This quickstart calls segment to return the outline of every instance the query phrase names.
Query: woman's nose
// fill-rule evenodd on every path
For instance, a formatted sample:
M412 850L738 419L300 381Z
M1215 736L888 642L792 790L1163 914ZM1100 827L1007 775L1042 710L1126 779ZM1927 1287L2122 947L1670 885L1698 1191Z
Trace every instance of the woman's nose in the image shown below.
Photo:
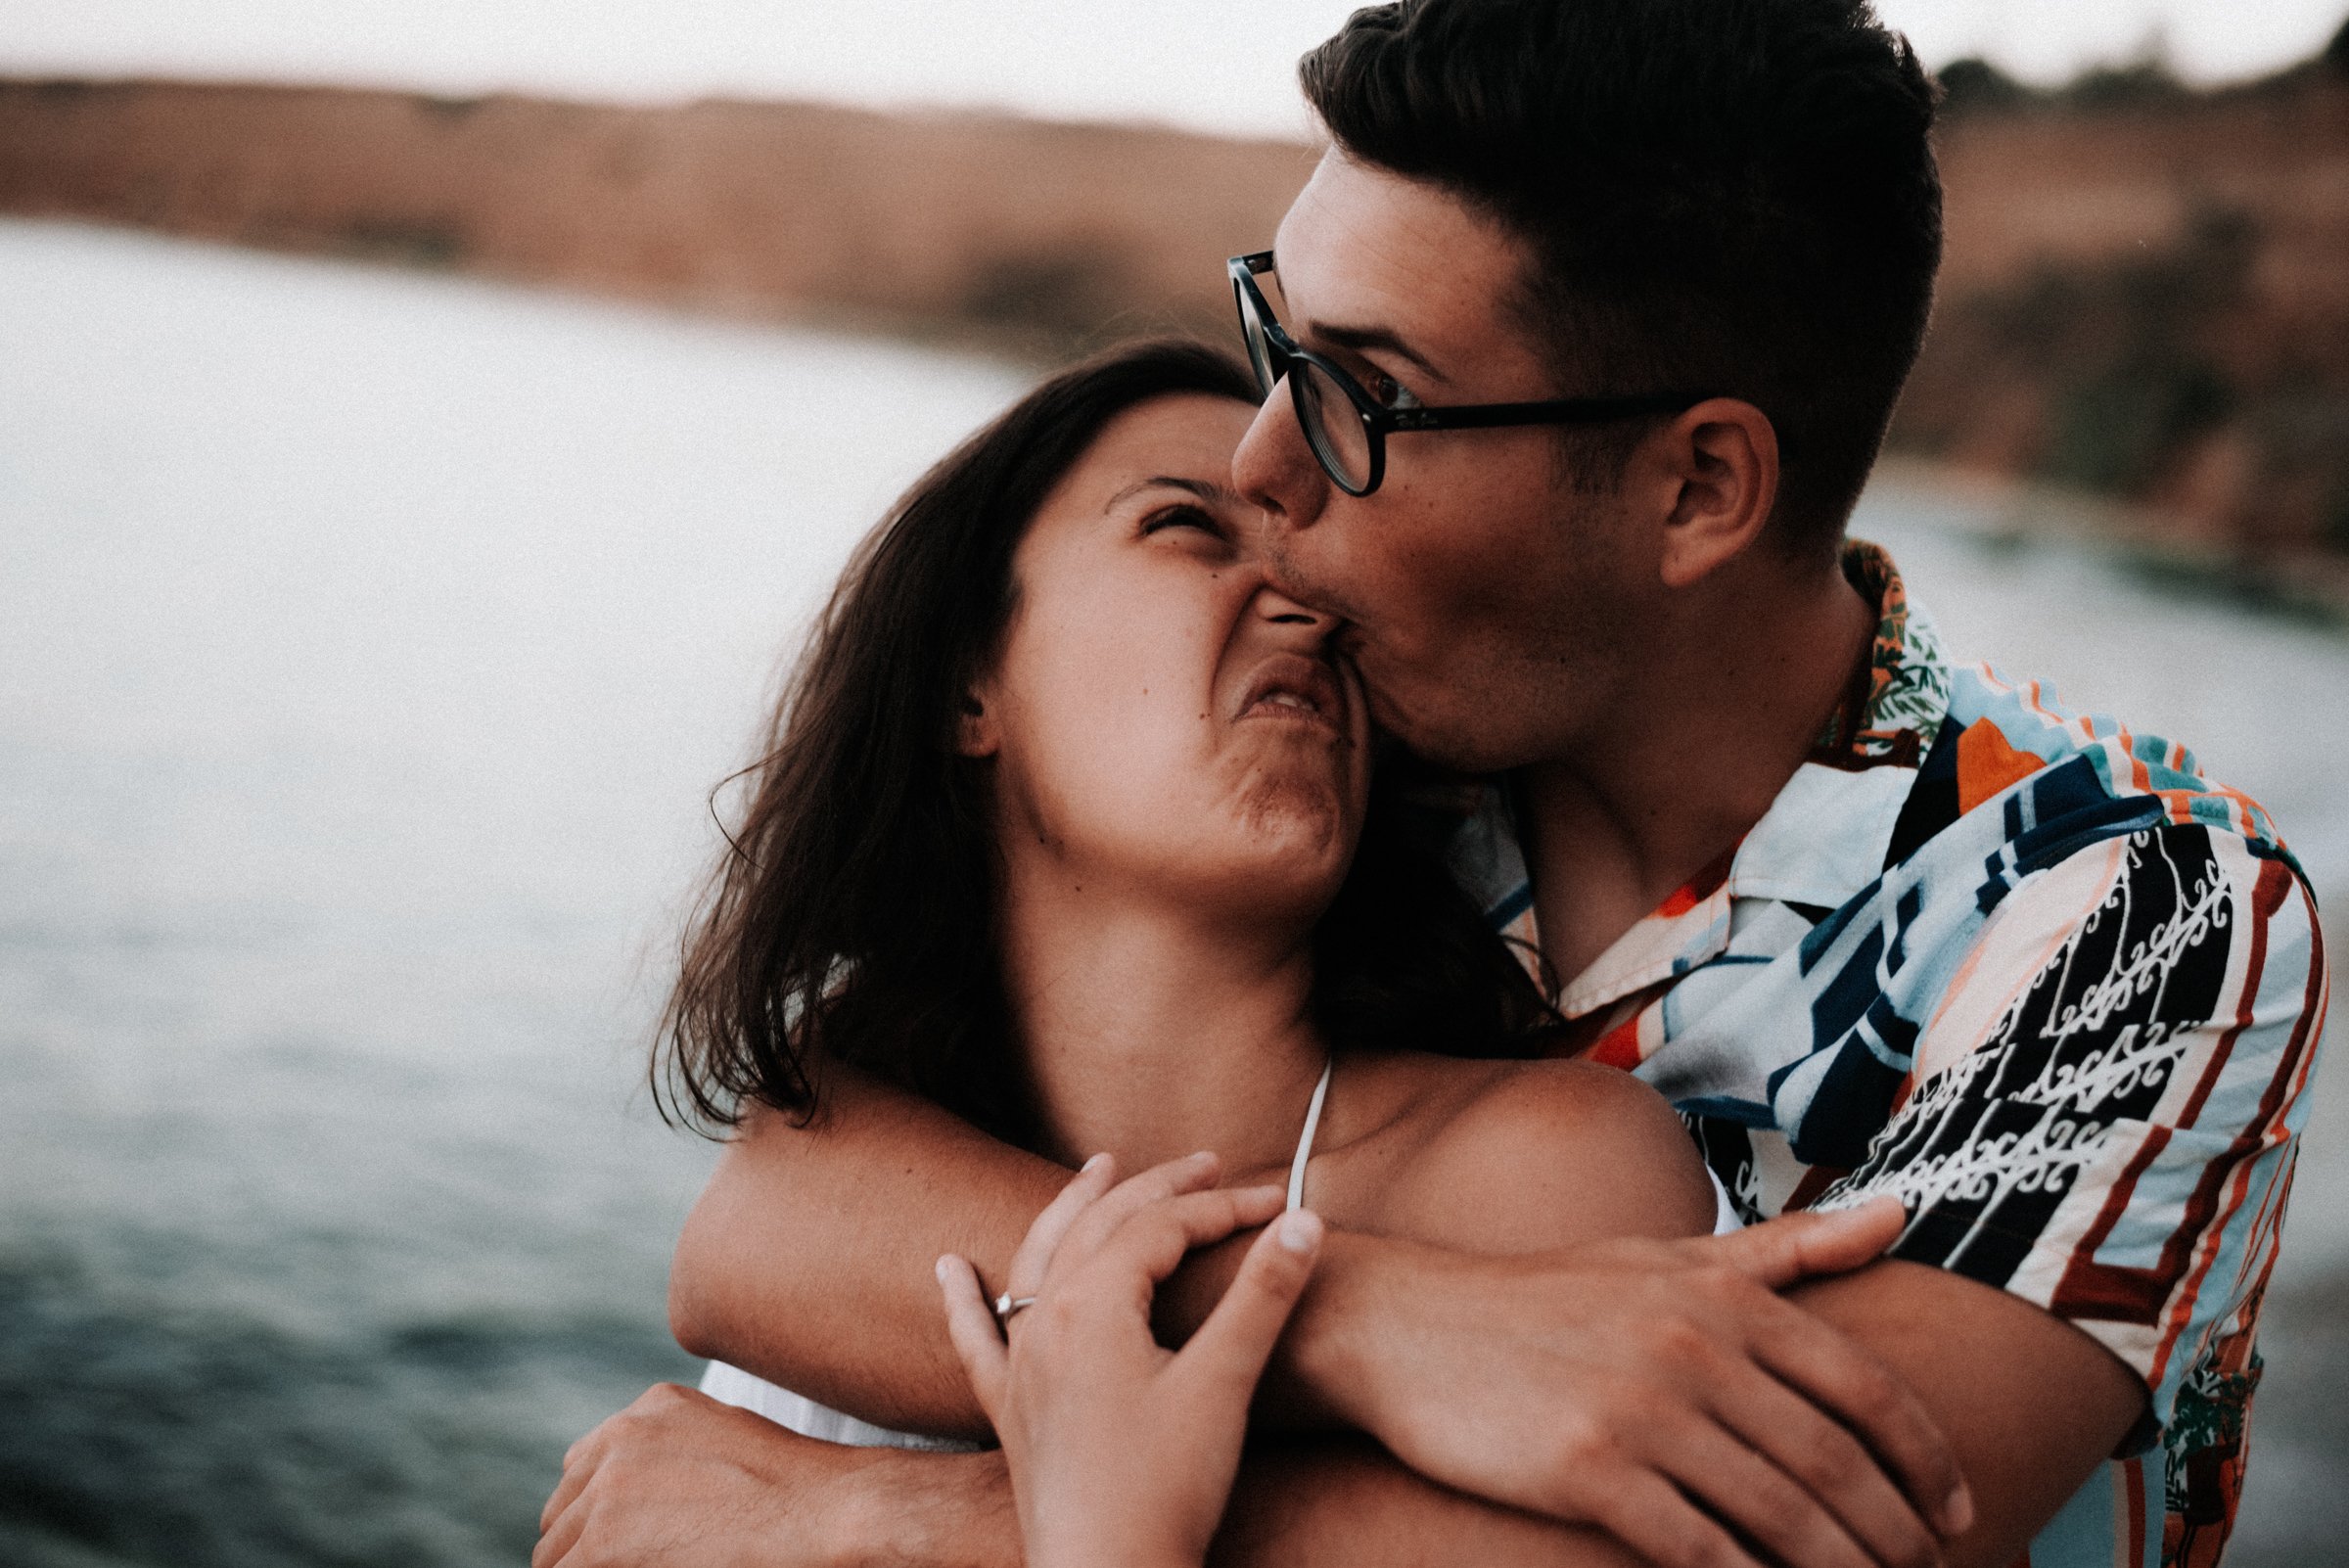
M1259 589L1254 608L1260 619L1276 625L1294 626L1310 631L1316 636L1324 635L1334 627L1334 619L1287 596L1271 586L1267 585Z

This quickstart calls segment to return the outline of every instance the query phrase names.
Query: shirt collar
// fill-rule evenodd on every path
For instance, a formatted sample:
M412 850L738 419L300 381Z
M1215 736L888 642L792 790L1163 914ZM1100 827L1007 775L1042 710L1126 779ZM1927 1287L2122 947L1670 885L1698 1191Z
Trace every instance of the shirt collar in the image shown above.
M1866 663L1857 674L1853 697L1835 711L1821 734L1811 759L1829 766L1862 767L1888 761L1913 768L1931 747L1949 711L1952 668L1930 616L1910 598L1903 580L1888 553L1873 543L1853 539L1844 546L1842 565L1847 581L1877 609L1877 626Z

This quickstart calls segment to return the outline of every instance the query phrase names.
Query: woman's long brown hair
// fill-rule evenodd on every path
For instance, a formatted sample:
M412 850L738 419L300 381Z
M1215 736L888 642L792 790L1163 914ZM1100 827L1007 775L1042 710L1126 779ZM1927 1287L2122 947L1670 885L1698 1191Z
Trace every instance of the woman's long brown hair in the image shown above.
M959 704L994 657L1013 604L1012 554L1041 502L1114 417L1153 398L1189 394L1258 401L1253 379L1230 357L1192 343L1155 340L1111 351L1049 379L955 448L906 492L852 559L767 728L760 760L743 774L749 802L686 932L652 1071L662 1114L713 1132L734 1126L754 1099L805 1120L816 1111L824 1065L841 1062L931 1099L1001 1137L1025 1141L1035 1123L1003 988L994 901L994 831L985 766L957 753ZM1530 981L1442 867L1432 836L1441 826L1417 820L1382 771L1356 864L1317 931L1313 1011L1333 1043L1400 1043L1470 1054L1515 1054L1545 1014Z

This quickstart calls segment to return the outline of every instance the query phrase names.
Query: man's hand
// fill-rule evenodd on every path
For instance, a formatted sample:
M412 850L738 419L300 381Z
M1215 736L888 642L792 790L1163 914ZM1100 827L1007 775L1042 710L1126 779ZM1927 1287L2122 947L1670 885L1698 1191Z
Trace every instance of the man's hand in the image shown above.
M880 1562L1017 1568L1021 1548L1007 1478L998 1454L939 1454L846 1447L812 1440L676 1385L662 1383L573 1446L565 1459L562 1480L543 1511L533 1568L836 1568Z
M1949 1445L1909 1388L1843 1334L1774 1293L1798 1280L1856 1268L1877 1257L1901 1229L1901 1206L1885 1201L1841 1214L1789 1216L1730 1236L1668 1242L1617 1241L1560 1254L1496 1259L1387 1245L1328 1257L1322 1275L1344 1306L1305 1373L1314 1388L1355 1390L1338 1407L1423 1475L1496 1501L1605 1528L1661 1568L1753 1566L1738 1533L1773 1557L1805 1568L1908 1568L1939 1561L1941 1541L1966 1529L1973 1505Z

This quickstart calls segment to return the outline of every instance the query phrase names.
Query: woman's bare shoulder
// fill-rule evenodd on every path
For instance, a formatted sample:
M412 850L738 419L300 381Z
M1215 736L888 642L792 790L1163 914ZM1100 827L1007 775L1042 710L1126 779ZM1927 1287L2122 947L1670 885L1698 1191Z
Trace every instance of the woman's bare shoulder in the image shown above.
M1382 1182L1377 1228L1391 1234L1477 1251L1529 1251L1625 1236L1679 1236L1709 1231L1715 1212L1714 1190L1683 1125L1653 1087L1619 1070L1575 1061L1474 1062L1422 1059L1396 1062L1391 1070L1423 1080L1418 1134Z

